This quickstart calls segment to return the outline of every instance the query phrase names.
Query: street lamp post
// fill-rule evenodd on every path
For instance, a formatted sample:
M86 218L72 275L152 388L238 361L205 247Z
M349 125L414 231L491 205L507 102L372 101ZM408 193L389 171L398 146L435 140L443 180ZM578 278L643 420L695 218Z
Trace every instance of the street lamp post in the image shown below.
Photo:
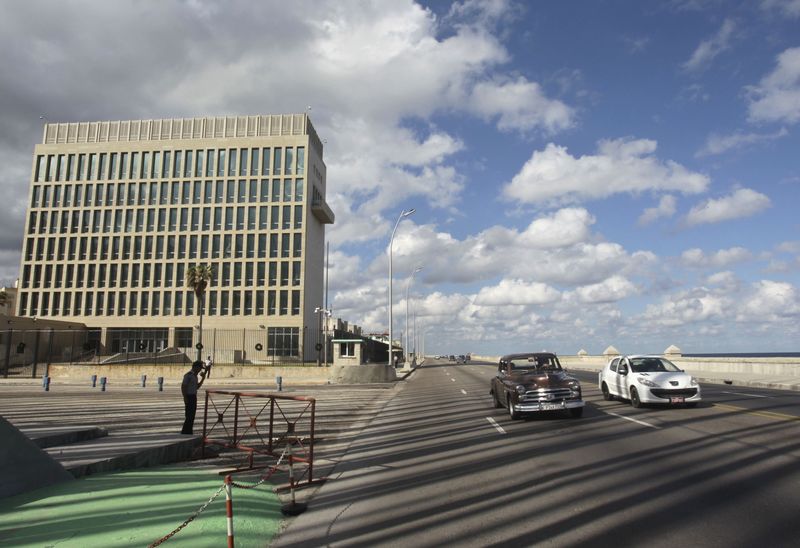
M411 340L409 326L409 290L414 278L414 275L418 272L422 270L422 266L417 266L412 272L408 280L406 290L406 338L405 349L407 357L410 347L411 349Z
M389 339L388 344L389 356L389 364L394 366L393 337L393 325L392 302L393 298L392 285L393 278L392 265L392 249L394 236L400 221L405 217L409 216L415 212L415 208L410 208L412 209L402 211L398 217L390 238L389 247L389 294L388 298L389 320Z

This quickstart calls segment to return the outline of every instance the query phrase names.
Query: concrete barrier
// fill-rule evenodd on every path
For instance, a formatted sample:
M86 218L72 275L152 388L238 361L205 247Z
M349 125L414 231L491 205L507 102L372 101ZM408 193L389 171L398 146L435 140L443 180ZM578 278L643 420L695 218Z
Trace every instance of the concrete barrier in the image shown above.
M338 365L333 367L330 374L330 382L334 384L362 384L394 382L397 378L395 368L386 364L366 364L364 365Z
M183 376L191 367L187 364L158 364L124 365L120 364L100 365L66 365L52 364L48 372L55 382L61 381L80 382L85 381L89 386L92 375L109 378L109 383L121 380L141 383L141 376L146 375L150 378L163 377L167 385L181 382ZM265 384L274 385L276 376L282 376L284 384L325 384L329 380L330 367L307 366L303 367L244 365L225 365L215 364L212 369L212 376L207 380L207 384L230 383L245 379L249 381L263 379Z

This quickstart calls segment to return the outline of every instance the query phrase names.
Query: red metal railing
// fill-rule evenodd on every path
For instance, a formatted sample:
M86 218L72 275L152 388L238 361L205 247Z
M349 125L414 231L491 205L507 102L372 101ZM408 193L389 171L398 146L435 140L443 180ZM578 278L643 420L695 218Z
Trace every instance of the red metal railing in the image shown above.
M255 457L260 456L267 458L278 457L289 448L290 459L295 464L305 465L306 469L297 482L312 482L313 478L315 412L315 399L310 397L212 390L206 390L203 426L203 457L207 446L214 445L247 453L247 467L237 467L236 472L271 466L267 464L256 466Z

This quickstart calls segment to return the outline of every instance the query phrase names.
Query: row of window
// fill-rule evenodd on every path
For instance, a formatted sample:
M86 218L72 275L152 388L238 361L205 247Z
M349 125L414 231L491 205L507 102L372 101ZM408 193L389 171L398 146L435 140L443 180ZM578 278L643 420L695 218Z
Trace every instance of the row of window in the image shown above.
M64 181L145 179L194 177L233 176L248 176L305 174L305 147L259 147L246 148L192 150L62 154L37 155L34 177L35 182Z
M157 263L153 264L129 263L119 264L24 265L21 288L80 288L129 287L160 288L183 287L186 269L192 265L184 263ZM289 286L299 286L301 282L301 261L271 261L269 262L227 262L210 264L214 274L210 287L238 287Z
M169 328L160 327L151 329L117 328L108 328L107 333L108 346L111 352L123 352L127 351L150 352L160 351L168 346ZM268 327L265 333L266 339L261 336L257 337L262 344L261 352L270 356L297 356L299 348L299 327ZM174 346L181 348L193 348L196 340L196 332L192 327L187 328L175 327L174 332ZM94 335L99 344L100 333L93 334L90 330L89 335L90 339ZM208 351L213 352L213 343ZM253 349L256 353L260 351Z
M150 182L79 184L50 185L46 184L33 186L30 206L34 208L101 206L168 205L280 202L303 201L304 191L304 178L294 179L267 179L200 181Z
M195 296L193 291L154 291L62 292L54 293L20 292L20 315L45 317L64 316L176 316L195 314ZM207 292L204 302L204 313L210 316L300 316L300 290L212 290Z
M300 258L302 254L302 232L289 233L249 234L153 236L112 236L30 238L26 239L25 261L77 261L144 259L171 259L270 258Z
M301 229L303 221L303 205L285 206L242 206L177 208L119 209L89 209L66 211L30 211L28 222L28 234L106 233L159 232L170 231L275 230Z

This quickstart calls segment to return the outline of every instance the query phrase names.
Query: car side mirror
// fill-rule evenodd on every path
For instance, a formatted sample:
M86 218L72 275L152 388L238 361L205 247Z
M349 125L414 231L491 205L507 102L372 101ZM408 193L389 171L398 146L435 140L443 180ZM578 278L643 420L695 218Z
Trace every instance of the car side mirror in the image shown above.
M628 371L627 367L621 367L618 369L618 373L621 375L628 375Z

